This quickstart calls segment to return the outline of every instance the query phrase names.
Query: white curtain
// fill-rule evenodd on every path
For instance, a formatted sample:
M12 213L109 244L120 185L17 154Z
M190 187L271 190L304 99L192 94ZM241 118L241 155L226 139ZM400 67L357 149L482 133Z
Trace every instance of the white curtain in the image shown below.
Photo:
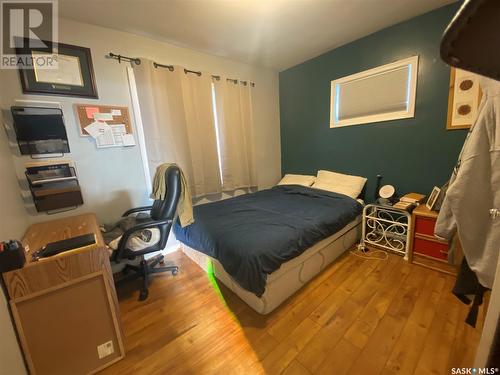
M254 142L252 108L252 85L248 82L237 81L221 76L219 80L214 80L215 97L218 127L218 134L223 186L224 191L257 186L257 180L255 164Z
M134 72L147 152L149 169L152 175L159 164L167 162L175 162L181 167L186 177L191 193L194 197L221 192L221 179L218 158L216 134L212 101L212 86L211 75L204 72L200 74L186 73L183 67L174 66L172 70L162 67L155 68L153 61L141 58L141 65L134 65Z

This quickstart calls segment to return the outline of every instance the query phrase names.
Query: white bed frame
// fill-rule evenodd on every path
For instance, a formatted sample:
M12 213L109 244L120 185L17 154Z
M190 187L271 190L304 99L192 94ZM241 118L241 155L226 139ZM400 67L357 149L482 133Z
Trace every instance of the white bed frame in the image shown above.
M354 244L359 241L361 232L361 214L340 231L309 248L299 256L282 264L280 268L267 277L265 292L260 298L239 286L225 270L218 261L204 254L181 243L181 248L183 252L203 269L208 272L211 263L215 277L230 289L252 308L260 314L268 314L320 272Z

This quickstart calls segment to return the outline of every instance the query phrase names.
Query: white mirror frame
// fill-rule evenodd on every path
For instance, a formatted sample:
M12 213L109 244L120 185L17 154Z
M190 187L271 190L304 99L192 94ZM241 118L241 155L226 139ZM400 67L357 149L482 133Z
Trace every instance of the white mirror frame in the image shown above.
M416 92L418 71L418 55L374 68L337 79L331 81L330 128L364 124L376 122L387 121L414 117L415 109ZM338 120L335 113L338 112L338 106L337 89L340 85L369 77L374 75L379 74L398 68L404 67L409 65L409 81L410 83L408 97L408 105L406 111L398 111L372 115L356 117L343 120Z

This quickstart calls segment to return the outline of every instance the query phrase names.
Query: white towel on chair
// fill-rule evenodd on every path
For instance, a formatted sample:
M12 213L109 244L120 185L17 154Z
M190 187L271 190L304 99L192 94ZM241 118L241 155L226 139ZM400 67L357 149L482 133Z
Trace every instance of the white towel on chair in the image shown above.
M145 248L152 246L156 244L160 241L160 230L157 228L153 228L149 229L145 229L132 235L127 242L126 247L127 248L133 251L139 251ZM116 250L118 246L120 240L122 236L119 237L110 242L108 245L111 249Z

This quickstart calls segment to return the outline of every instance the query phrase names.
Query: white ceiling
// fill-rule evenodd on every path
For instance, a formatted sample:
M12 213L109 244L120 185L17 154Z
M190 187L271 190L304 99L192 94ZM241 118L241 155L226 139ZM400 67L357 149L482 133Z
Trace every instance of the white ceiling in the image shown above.
M83 0L59 0L59 12L62 17L145 36L250 64L266 66L280 71L319 55L327 51L389 26L453 2L456 0Z

